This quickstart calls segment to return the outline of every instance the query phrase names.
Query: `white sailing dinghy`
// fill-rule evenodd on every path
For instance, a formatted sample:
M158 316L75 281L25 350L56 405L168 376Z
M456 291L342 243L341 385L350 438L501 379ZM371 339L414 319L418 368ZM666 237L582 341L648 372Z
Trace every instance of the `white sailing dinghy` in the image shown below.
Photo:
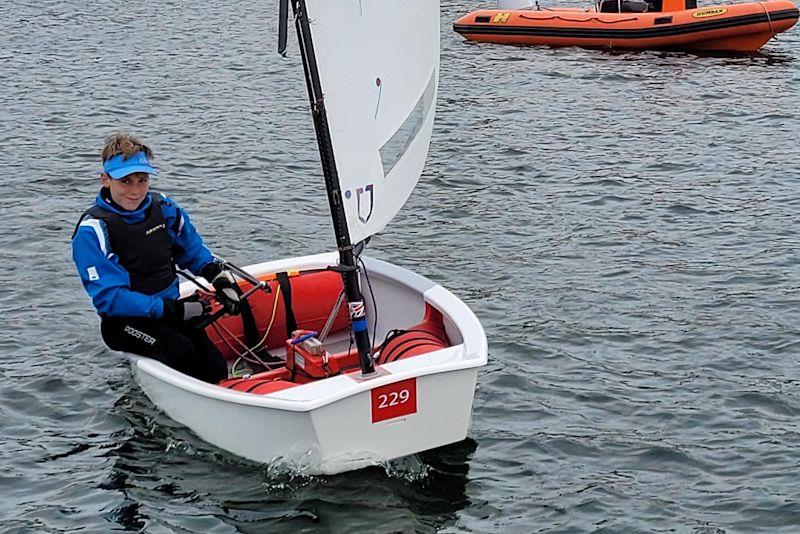
M254 365L254 371L213 385L198 381L149 358L130 355L134 376L146 394L161 410L206 441L242 457L269 464L282 464L309 474L333 474L372 465L465 439L468 432L478 369L487 363L487 342L483 328L471 310L453 294L426 278L385 262L360 256L358 245L385 227L406 201L421 175L431 138L439 74L439 0L291 0L337 243L337 252L262 263L237 271L249 305L240 317L223 316L206 329L235 370L241 358L250 362L268 352L277 364ZM282 0L280 49L285 48L288 0ZM181 294L188 295L195 287L184 282Z

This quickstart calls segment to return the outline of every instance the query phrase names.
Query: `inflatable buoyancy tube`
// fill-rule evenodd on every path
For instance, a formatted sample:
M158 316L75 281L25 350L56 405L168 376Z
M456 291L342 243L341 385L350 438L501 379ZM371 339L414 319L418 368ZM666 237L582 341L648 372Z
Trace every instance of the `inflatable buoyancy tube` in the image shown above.
M260 379L254 378L250 379L238 378L229 378L218 383L219 386L233 390L257 394L267 394L289 388L298 385L285 380L265 379Z
M264 336L266 328L271 325L267 338L263 346L268 350L281 347L287 338L289 329L301 329L321 331L324 327L342 289L342 279L340 274L332 271L319 271L315 272L305 272L289 277L291 285L290 299L287 306L286 291L282 289L278 279L267 280L272 292L257 291L247 298L254 319L259 340ZM232 339L246 340L248 336L242 320L238 317L224 316L216 323L224 329L211 325L205 330L210 339L227 360L236 357L240 344ZM330 331L335 332L347 328L349 321L347 306L341 306ZM276 297L280 302L275 303Z
M377 352L376 363L380 365L439 350L450 346L450 342L444 328L441 313L428 306L422 322L405 330L392 330ZM220 387L256 394L268 394L302 384L291 381L289 371L282 368L282 374L272 371L251 376L226 379L218 383ZM331 355L335 359L341 355Z
M382 344L375 363L382 364L393 362L398 360L431 352L450 346L440 318L432 316L432 311L429 307L427 319L419 324L407 330L393 330Z

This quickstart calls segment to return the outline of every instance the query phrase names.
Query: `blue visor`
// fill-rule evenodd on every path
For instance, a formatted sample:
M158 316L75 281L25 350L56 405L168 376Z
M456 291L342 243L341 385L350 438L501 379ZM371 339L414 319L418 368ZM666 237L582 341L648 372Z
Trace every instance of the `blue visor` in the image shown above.
M114 179L120 179L130 174L135 173L142 172L155 175L158 171L151 165L147 156L144 151L140 151L127 158L121 153L109 159L103 164L104 172Z

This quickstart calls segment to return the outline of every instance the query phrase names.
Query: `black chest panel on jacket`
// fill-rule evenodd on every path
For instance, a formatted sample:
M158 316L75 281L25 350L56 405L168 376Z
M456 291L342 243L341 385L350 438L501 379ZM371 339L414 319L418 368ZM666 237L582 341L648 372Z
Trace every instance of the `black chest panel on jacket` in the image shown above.
M101 220L106 224L109 238L109 250L118 256L120 265L129 271L131 290L147 294L155 294L167 288L175 280L176 272L172 253L173 241L167 230L166 221L162 211L160 195L152 194L151 204L145 213L145 218L141 222L130 224L125 222L120 215L107 211L95 206L86 211L84 215L88 215Z

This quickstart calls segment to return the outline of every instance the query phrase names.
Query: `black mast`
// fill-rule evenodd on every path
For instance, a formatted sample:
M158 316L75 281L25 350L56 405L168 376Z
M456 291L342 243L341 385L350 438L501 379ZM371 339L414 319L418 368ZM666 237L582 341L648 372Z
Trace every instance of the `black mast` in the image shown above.
M340 264L353 332L357 346L362 374L367 375L375 372L372 350L369 338L364 304L359 282L359 272L353 246L350 239L330 134L323 95L320 82L306 8L305 0L292 0L299 45L304 67L307 87L329 202L340 260Z

